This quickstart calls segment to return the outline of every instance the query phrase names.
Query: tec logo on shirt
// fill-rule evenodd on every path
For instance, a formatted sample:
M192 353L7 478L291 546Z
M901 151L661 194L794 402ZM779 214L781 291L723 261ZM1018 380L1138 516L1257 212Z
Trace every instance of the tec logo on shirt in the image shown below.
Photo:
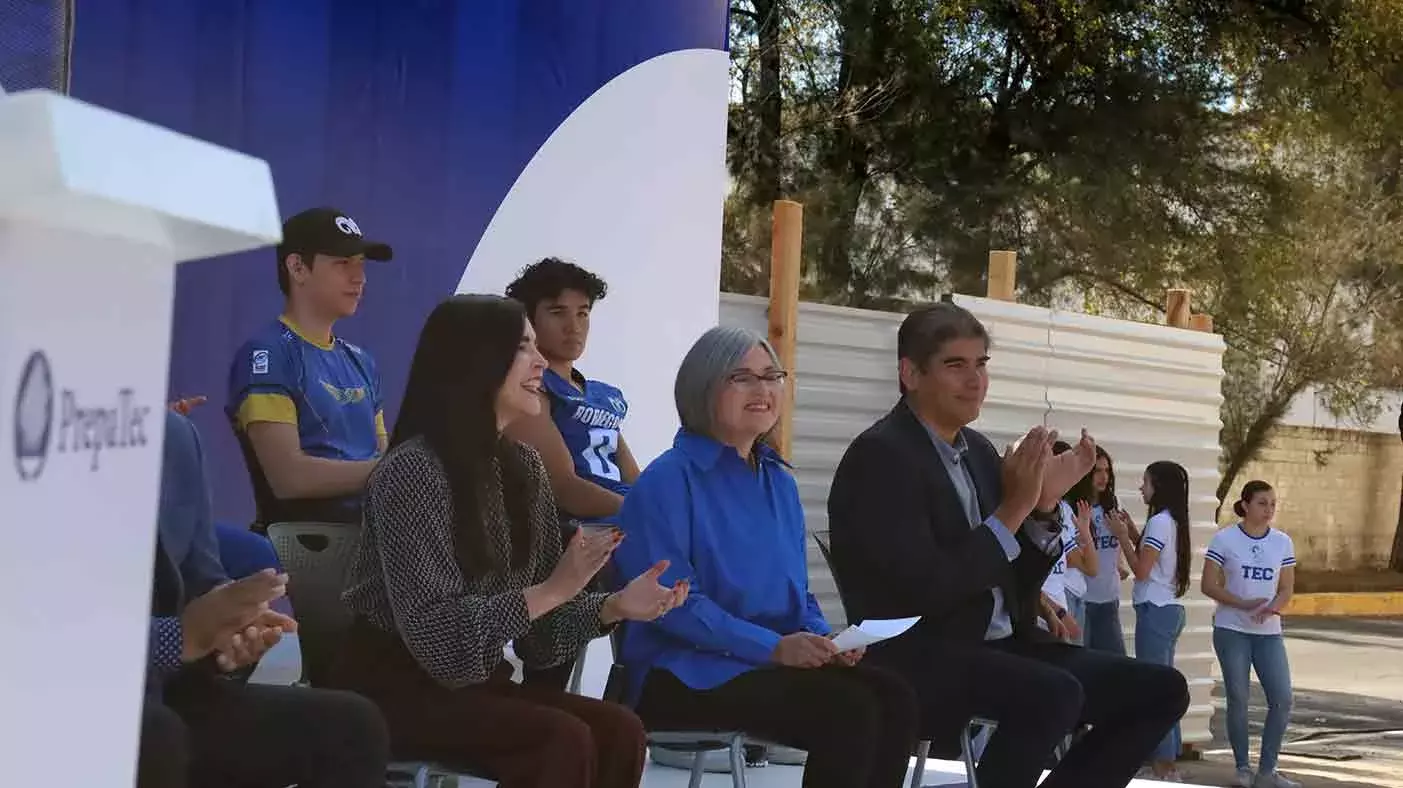
M1242 579L1253 580L1270 581L1275 579L1275 568L1244 565L1242 567Z

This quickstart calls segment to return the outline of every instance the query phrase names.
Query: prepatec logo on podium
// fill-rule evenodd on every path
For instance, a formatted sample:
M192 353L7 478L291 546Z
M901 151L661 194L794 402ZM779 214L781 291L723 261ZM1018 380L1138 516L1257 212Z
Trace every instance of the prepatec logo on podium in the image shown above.
M16 468L22 481L34 480L41 474L47 460L53 425L54 390L51 366L43 351L34 351L27 360L20 375L16 398L14 422Z
M91 406L74 389L59 389L55 384L53 368L44 351L34 351L27 359L21 372L16 394L14 451L17 471L21 481L37 480L49 464L50 454L85 454L89 457L88 468L92 473L100 470L103 452L114 450L136 449L147 446L145 427L152 408L137 401L135 390L130 387L119 388L114 400L107 398L110 404Z

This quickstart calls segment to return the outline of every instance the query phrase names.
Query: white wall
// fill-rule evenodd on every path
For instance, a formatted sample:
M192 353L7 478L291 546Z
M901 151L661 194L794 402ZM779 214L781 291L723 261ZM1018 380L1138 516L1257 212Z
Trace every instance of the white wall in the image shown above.
M1398 419L1403 390L1379 390L1375 392L1381 403L1380 411L1372 421L1364 424L1341 419L1330 412L1321 401L1318 388L1312 387L1293 400L1281 421L1281 425L1394 435L1398 434Z
M632 452L644 464L670 445L677 425L672 392L674 373L684 353L704 330L717 324L722 214L727 177L724 160L728 65L727 53L715 50L689 50L665 54L634 67L597 91L568 117L534 156L502 203L467 265L456 292L500 293L525 265L546 256L560 256L594 271L608 281L609 293L593 315L589 351L579 364L584 373L621 387L631 404L626 430Z

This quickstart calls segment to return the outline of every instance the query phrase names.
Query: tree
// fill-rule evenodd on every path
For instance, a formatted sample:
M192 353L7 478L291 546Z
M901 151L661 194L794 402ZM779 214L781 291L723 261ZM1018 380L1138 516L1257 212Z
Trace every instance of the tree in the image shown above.
M1075 296L1104 313L1143 319L1154 315L1166 286L1189 286L1226 340L1223 495L1295 398L1314 390L1344 416L1365 417L1377 403L1370 386L1397 379L1403 364L1403 279L1399 192L1403 170L1403 16L1394 0L1315 4L1281 1L1209 3L1181 0L776 0L750 3L732 20L741 99L733 109L731 166L736 188L728 204L723 283L747 292L764 292L771 194L792 196L806 204L806 299L879 308L930 298L939 291L979 292L990 248L1016 249L1022 298L1037 303ZM778 14L778 35L758 24ZM779 84L778 124L773 91L751 86Z
M1298 397L1314 393L1334 415L1360 423L1372 422L1380 405L1377 386L1395 381L1396 372L1387 368L1387 346L1397 341L1398 325L1387 322L1400 294L1386 276L1360 277L1361 269L1374 268L1384 261L1395 268L1403 257L1403 222L1396 214L1392 200L1381 194L1377 181L1357 169L1302 189L1294 217L1278 231L1262 237L1238 254L1225 256L1236 270L1217 277L1217 290L1209 290L1212 307L1226 341L1222 444L1223 471L1216 497L1225 501L1243 467L1258 455L1271 431Z

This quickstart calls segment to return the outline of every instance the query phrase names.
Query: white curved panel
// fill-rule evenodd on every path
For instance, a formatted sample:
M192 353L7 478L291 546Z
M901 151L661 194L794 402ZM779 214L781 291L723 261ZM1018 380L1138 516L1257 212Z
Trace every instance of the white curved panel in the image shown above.
M456 291L500 293L524 266L544 256L558 256L586 267L606 279L610 291L594 313L587 353L579 365L589 376L620 386L631 402L625 432L634 454L645 463L670 444L677 424L672 389L678 362L699 334L717 323L722 211L726 186L724 157L728 75L727 53L715 50L686 50L663 55L638 65L603 86L572 113L537 152L504 199L465 269Z

